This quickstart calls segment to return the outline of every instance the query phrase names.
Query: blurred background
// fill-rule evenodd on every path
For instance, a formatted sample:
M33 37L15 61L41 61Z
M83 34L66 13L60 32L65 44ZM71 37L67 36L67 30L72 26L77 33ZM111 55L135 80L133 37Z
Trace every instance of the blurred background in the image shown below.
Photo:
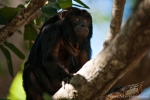
M82 0L84 3L90 7L90 9L87 9L91 14L93 18L93 36L91 40L92 52L92 58L96 56L103 48L103 43L106 37L109 27L111 16L111 12L112 8L113 0ZM11 53L12 60L13 64L14 76L12 77L10 76L7 65L7 61L3 53L0 50L0 100L4 98L6 98L14 100L25 100L25 94L22 87L22 75L23 65L26 60L21 60L21 59L16 56L15 54L10 51ZM150 75L147 69L150 69L147 67L150 67L149 60L150 60L149 55L148 53L134 68L133 70L132 70L123 77L120 81L116 83L116 87L118 85L127 85L136 83L140 82L145 81L144 88L148 88L147 89L141 94L148 97L149 96L150 98L150 93L148 87L150 86L150 81L149 83L150 77ZM15 34L8 39L8 41L12 43L27 57L24 58L28 59L27 58L29 52L27 48L23 38L23 34L19 34L17 31ZM126 21L132 13L133 7L135 4L137 0L126 0L126 1L123 18L122 26L124 25ZM27 0L0 0L0 4L1 3L9 7L16 7L20 4L25 4L23 3ZM21 31L24 32L24 27L23 28L22 26Z

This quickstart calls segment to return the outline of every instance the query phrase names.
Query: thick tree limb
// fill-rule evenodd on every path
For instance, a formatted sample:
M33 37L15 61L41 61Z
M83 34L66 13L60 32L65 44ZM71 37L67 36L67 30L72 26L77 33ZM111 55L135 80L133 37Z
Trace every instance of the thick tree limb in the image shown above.
M150 86L150 75L149 71L150 67L149 64L150 66L150 51L136 64L135 64L133 68L129 71L118 81L117 82L113 87L115 87L121 85L125 85L123 86L130 84L139 82L144 81L143 87L144 89Z
M30 19L33 14L38 10L40 10L38 9L42 7L40 6L43 6L47 0L31 0L31 1L27 7L28 8L23 9L12 21L2 28L0 30L0 43L4 41L9 37L22 26L26 24Z
M126 0L114 0L113 6L112 9L112 15L111 19L110 28L105 41L104 43L104 47L108 46L110 43L118 33L120 29L121 25L122 19L124 8L124 7Z
M125 25L121 30L116 36L108 47L104 48L103 51L90 61L85 64L75 75L76 76L71 79L70 84L65 84L65 88L66 89L62 88L52 97L55 99L65 98L69 99L82 100L92 100L96 99L96 98L104 95L121 77L131 68L149 51L150 47L149 42L150 44L150 0L143 0L137 10L130 18Z

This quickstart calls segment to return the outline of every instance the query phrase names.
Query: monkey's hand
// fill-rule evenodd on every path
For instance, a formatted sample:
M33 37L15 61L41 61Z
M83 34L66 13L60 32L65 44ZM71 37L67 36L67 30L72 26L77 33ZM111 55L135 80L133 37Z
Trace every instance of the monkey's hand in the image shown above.
M65 84L69 84L70 83L70 79L74 76L73 74L69 74L69 76L64 79L63 78L62 84L62 86L65 90Z

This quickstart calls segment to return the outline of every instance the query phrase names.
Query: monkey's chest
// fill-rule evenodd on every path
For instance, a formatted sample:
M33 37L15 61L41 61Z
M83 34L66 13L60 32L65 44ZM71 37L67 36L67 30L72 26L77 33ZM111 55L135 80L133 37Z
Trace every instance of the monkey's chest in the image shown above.
M61 66L65 68L67 70L68 70L69 73L70 71L72 68L73 67L75 67L74 60L73 62L73 57L64 47L60 47L58 55L58 60Z

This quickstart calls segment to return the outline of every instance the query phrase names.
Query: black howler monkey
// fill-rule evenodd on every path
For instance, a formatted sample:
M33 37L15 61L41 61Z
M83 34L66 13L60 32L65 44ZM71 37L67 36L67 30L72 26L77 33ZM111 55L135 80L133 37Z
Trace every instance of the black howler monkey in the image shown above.
M52 95L61 87L61 83L64 79L69 78L71 77L73 73L75 73L89 60L91 56L91 52L90 39L92 36L92 19L90 14L85 10L78 9L78 8L71 7L64 10L48 20L44 24L40 31L40 33L37 38L31 50L27 61L24 68L23 75L23 85L27 96L26 99L29 100L42 100L42 95L45 91L51 95Z

